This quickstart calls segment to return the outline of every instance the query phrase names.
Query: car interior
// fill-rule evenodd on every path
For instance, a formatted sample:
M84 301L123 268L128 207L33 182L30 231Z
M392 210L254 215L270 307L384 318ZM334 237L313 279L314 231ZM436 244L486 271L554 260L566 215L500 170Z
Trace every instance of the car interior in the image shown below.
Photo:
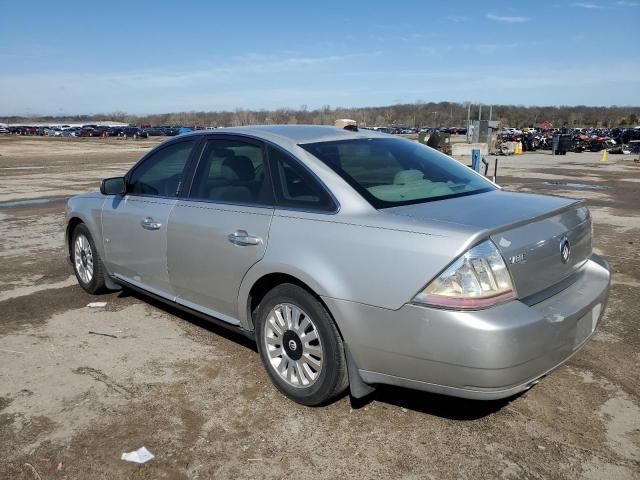
M193 198L226 202L259 203L260 198L262 198L265 175L261 148L249 145L245 146L218 146L210 143L206 148L200 161L190 196Z
M421 153L404 148L393 148L393 144L365 141L328 142L315 144L310 146L312 153L316 154L332 168L342 175L351 179L375 198L389 202L400 202L421 199L436 198L479 189L472 177L461 177L437 161L425 161Z

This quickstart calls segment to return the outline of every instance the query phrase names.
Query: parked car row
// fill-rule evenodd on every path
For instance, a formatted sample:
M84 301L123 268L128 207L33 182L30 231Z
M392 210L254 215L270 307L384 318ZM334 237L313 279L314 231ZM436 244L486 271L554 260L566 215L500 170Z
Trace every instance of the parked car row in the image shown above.
M128 126L120 127L108 127L92 125L86 125L82 127L58 127L54 128L50 127L12 126L7 127L5 132L0 133L6 133L27 136L75 137L120 137L145 138L149 136L145 131L137 127Z
M144 127L143 129L147 134L149 136L175 136L179 134L182 127L178 126L150 126L148 127Z
M136 138L146 138L150 136L174 136L179 134L186 127L175 126L160 126L144 128L140 128L136 126L102 126L90 124L81 127L77 126L48 127L30 126L16 126L2 127L0 133L27 136L75 137L111 137ZM187 127L189 131L193 128Z

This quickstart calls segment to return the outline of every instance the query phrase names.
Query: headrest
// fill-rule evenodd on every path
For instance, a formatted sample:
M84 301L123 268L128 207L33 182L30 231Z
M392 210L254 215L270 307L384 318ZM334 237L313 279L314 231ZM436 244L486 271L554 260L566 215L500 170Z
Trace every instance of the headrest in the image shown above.
M235 156L235 152L231 149L224 147L215 146L211 146L208 154L210 158L227 158Z
M395 174L393 183L402 185L421 181L424 179L424 175L421 171L414 169L409 170L404 170L400 171Z
M235 151L229 148L223 148L218 150L220 153L221 154L217 156L231 157L235 157L236 155Z
M221 175L225 180L234 181L253 181L255 174L253 164L249 158L245 156L237 156L233 157L227 158L223 161L221 168Z

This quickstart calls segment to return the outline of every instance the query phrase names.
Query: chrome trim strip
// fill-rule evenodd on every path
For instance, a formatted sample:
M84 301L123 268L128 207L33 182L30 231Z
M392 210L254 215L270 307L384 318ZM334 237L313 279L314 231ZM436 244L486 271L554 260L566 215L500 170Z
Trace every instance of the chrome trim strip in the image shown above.
M179 305L181 305L193 310L200 312L208 316L216 318L235 326L239 326L240 322L239 320L230 316L223 314L212 309L207 308L186 300L176 297L175 302Z
M149 292L159 297L161 297L170 301L175 302L175 296L171 296L165 292L161 290L151 287L146 284L142 282L137 281L116 273L112 275L116 280L121 280L134 286L138 288Z

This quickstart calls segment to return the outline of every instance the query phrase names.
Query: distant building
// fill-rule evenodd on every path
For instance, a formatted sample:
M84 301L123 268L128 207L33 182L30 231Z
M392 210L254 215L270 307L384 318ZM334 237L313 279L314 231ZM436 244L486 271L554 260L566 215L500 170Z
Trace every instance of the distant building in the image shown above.
M334 125L337 127L356 126L357 126L357 122L355 120L349 119L336 119Z

